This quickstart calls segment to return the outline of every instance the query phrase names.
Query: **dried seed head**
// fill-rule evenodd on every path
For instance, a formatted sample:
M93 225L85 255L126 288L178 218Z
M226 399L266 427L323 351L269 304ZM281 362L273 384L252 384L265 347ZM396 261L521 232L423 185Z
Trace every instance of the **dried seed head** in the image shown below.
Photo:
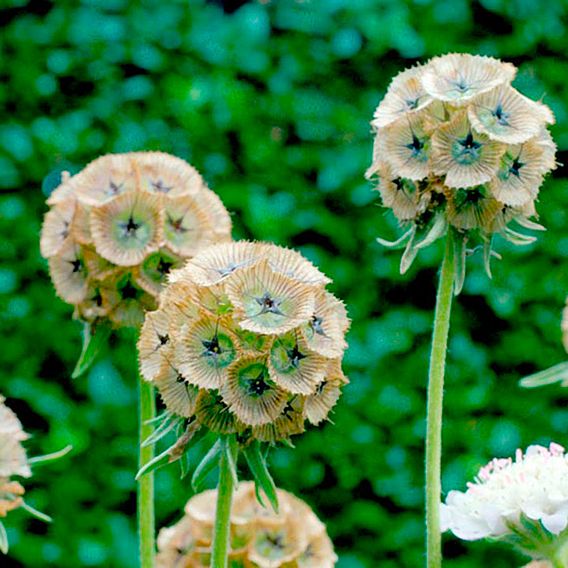
M338 560L324 526L307 504L286 491L277 489L280 510L278 514L258 504L252 482L241 482L235 492L231 512L231 550L229 558L233 566L256 566L260 568L277 568L281 566L297 566L301 568L332 568ZM212 537L216 506L216 490L210 490L196 495L186 504L184 517L175 525L159 530L157 568L172 568L179 566L205 567L210 565Z
M334 380L340 371L349 321L344 305L325 289L328 278L298 253L275 245L235 242L210 247L198 254L182 268L173 272L161 297L159 309L148 316L142 328L139 344L140 368L144 378L156 384L170 412L197 420L200 424L217 433L237 433L265 441L276 442L302 432L306 420L317 414L317 422L323 421L336 401L345 382ZM316 410L307 410L305 400L310 401L326 383L327 378L335 388L324 389L324 402L309 402ZM198 388L197 400L186 401L187 395L173 380Z
M386 246L407 246L401 264L402 273L409 268L419 249L442 237L449 229L464 242L480 241L490 259L492 235L497 232L515 244L526 244L534 241L510 228L514 222L529 229L540 187L546 174L556 168L556 147L546 127L555 122L551 110L543 103L530 100L511 86L517 68L493 58L466 54L451 54L434 58L424 65L408 69L394 78L371 123L375 130L372 163L367 172L368 177L376 176L383 205L392 210L401 224L408 227L404 237L392 243L379 239ZM515 214L502 214L512 207ZM489 260L485 262L489 273Z
M15 476L28 478L32 475L25 450L22 443L30 437L25 433L21 424L15 413L4 404L5 399L0 394L0 517L4 517L10 511L22 505L23 486L11 479Z
M46 213L40 241L42 255L48 258L51 276L57 293L62 299L76 307L75 315L92 323L100 319L107 319L117 326L139 326L145 310L156 308L157 298L170 272L181 266L183 262L210 244L230 241L231 221L219 198L207 188L197 171L181 159L159 152L141 152L102 156L74 176L64 175L62 183L48 199L50 210ZM126 289L120 289L126 280Z

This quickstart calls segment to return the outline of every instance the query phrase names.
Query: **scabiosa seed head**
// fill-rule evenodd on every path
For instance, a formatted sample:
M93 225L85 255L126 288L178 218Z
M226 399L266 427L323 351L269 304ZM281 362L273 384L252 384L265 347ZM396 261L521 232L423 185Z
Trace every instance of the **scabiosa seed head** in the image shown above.
M158 296L169 272L208 245L230 240L231 222L228 214L216 194L207 188L200 174L183 160L161 152L138 152L125 154L111 154L98 158L74 176L64 175L61 184L48 199L49 210L45 215L40 242L41 254L48 259L51 277L58 295L67 302L75 306L75 315L89 323L107 320L116 326L141 326L145 310L156 309Z
M372 163L366 176L378 178L377 189L384 204L408 230L401 239L392 243L379 239L386 246L407 246L401 264L402 273L408 269L419 250L442 236L450 229L463 242L480 241L486 250L486 267L488 274L493 234L498 233L518 245L533 242L534 238L519 233L510 227L515 223L526 228L538 230L543 228L528 219L536 214L534 207L544 176L555 167L555 146L546 127L554 122L554 117L547 105L528 99L510 85L517 71L513 65L488 57L465 54L451 54L431 59L428 63L405 70L393 79L386 94L376 110L372 123L375 133Z
M560 445L552 443L549 447L531 446L524 453L519 449L514 459L494 459L481 469L473 483L469 483L466 492L450 491L445 504L441 504L441 522L443 531L450 530L458 537L464 540L476 540L486 538L497 538L511 543L536 560L568 559L568 456Z
M25 433L19 420L13 411L4 404L5 399L0 394L0 517L5 517L9 511L21 506L24 489L18 482L13 480L13 476L28 478L32 475L25 450L22 443L30 437Z
M337 558L325 527L308 505L288 492L278 489L279 513L264 508L257 503L253 482L241 482L235 492L231 512L231 550L229 556L230 566L234 568L253 566L260 568L279 568L283 566L295 566L299 568L334 568ZM186 504L184 517L175 525L161 530L158 537L158 549L157 568L172 568L182 566L191 566L197 568L209 566L216 506L216 490L210 490L196 495Z
M347 380L341 369L341 361L346 346L345 335L350 323L344 305L324 288L329 279L297 252L274 245L248 242L235 242L212 246L199 253L182 268L172 272L167 286L161 296L159 309L147 315L138 344L141 374L156 385L168 410L176 415L190 419L219 434L237 433L246 439L276 442L303 431L305 419L316 425L326 419Z

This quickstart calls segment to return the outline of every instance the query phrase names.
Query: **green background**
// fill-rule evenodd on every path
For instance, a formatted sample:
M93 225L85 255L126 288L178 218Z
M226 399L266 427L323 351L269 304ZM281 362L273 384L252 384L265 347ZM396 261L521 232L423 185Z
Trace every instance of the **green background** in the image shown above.
M80 323L71 320L71 309L55 297L37 245L46 192L54 186L62 169L77 170L102 153L156 148L181 156L197 167L233 214L236 237L256 238L297 247L334 279L333 291L347 303L353 322L344 366L351 380L329 423L298 438L295 450L277 449L270 459L277 484L305 498L327 523L343 568L423 566L422 506L425 381L440 243L422 253L408 275L398 275L399 253L383 250L374 240L377 235L392 239L398 232L393 218L381 209L363 174L369 163L372 143L369 121L393 74L419 60L450 51L485 53L505 58L521 67L515 85L529 96L546 100L559 120L552 130L565 163L568 149L566 2L541 0L452 0L403 2L394 0L278 0L246 3L168 2L3 0L0 42L0 187L0 304L2 391L34 437L26 444L32 456L74 444L72 455L40 469L26 484L29 502L55 518L49 527L18 510L6 519L12 550L1 566L130 567L136 564L135 510L136 412L135 352L128 337L120 337L87 376L72 382L69 376L80 349ZM479 254L468 260L468 278L453 312L446 395L444 490L462 488L484 462L535 442L568 443L567 395L558 386L531 392L517 388L518 378L567 358L560 344L560 313L568 288L567 186L562 167L544 183L538 208L547 231L529 248L517 249L498 239L503 261L495 263L493 281L484 276ZM498 544L462 543L450 535L444 540L448 567L519 566L522 560ZM192 490L173 467L158 474L157 509L159 526L174 521Z

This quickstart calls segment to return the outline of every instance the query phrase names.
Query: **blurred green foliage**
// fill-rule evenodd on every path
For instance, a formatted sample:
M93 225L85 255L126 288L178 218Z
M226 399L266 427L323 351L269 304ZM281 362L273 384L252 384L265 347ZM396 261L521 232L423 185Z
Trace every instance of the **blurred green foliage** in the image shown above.
M56 184L62 169L76 170L101 153L157 148L184 157L197 167L233 213L236 237L256 238L298 247L334 279L333 291L347 302L353 323L345 366L351 381L330 423L299 438L296 449L275 449L271 457L276 483L304 497L327 523L343 568L419 566L423 565L423 462L425 382L439 247L424 251L408 276L398 275L399 254L382 250L373 238L398 233L393 219L383 213L363 176L371 154L370 118L392 75L415 61L452 50L491 54L512 61L521 68L515 86L534 99L544 95L559 120L553 131L563 163L568 151L566 2L541 0L296 0L245 2L86 0L80 1L4 0L1 11L0 104L3 113L0 129L0 273L1 389L34 437L27 444L32 455L74 444L72 455L39 469L27 485L30 504L50 513L56 521L49 527L19 511L9 515L10 560L0 559L2 566L135 567L136 369L132 338L122 334L87 376L72 382L69 376L80 350L80 324L71 320L71 309L55 298L37 243L46 192ZM568 442L567 392L557 388L523 392L517 385L518 378L566 358L560 344L559 315L568 287L568 190L560 168L542 189L539 211L548 230L536 244L522 250L498 243L504 259L495 265L493 281L486 279L478 254L469 259L467 282L453 314L446 396L444 489L461 488L483 462L534 442ZM457 568L519 565L521 560L500 546L445 538L446 564ZM174 521L192 490L173 467L157 475L158 526Z

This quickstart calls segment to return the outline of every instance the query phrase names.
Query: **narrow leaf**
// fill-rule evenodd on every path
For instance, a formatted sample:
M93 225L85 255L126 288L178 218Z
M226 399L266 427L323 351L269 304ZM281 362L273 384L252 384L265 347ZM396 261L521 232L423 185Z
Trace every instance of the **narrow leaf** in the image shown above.
M144 475L148 473L166 465L170 463L170 453L171 449L175 446L175 444L168 448L148 462L137 472L135 479L137 481Z
M183 434L171 448L170 459L170 464L181 458L183 454L189 451L189 449L199 442L206 434L207 430L200 425L196 420L188 424Z
M178 460L180 468L180 479L185 479L189 473L191 468L191 462L190 453L186 450Z
M411 266L418 253L415 242L415 231L413 232L410 239L407 244L401 259L400 268L400 274L405 274Z
M52 522L52 518L31 506L24 501L22 501L22 507L29 513L35 517L47 523L51 523Z
M9 544L6 530L2 522L0 522L0 550L3 554L7 554L9 549Z
M227 460L233 481L236 486L238 483L237 463L238 451L238 447L234 436L226 438L223 445L223 449L226 453Z
M457 296L462 291L465 279L466 271L466 237L454 230L452 239L454 250L454 264L455 268L454 287L454 295Z
M510 242L516 245L521 246L525 246L534 243L537 239L536 237L522 234L515 231L508 227L504 229L503 236Z
M413 235L415 231L415 227L413 226L405 233L398 239L394 241L389 241L381 238L377 238L376 241L383 246L390 249L400 249L404 248L407 242Z
M68 445L60 450L52 453L40 456L33 457L28 459L28 464L33 465L37 465L37 464L55 460L60 458L66 455L73 449L73 445Z
M178 421L182 420L182 419L171 414L169 414L167 418L153 431L151 435L146 438L142 443L142 447L147 447L156 443L163 438L173 430L177 425Z
M483 247L483 251L484 263L485 271L489 278L492 278L491 263L491 259L494 258L501 259L501 256L497 252L492 249L493 243L493 237L491 236L484 241Z
M209 473L213 471L218 464L221 453L221 444L220 440L217 440L204 457L194 471L191 481L192 486L195 492L200 490Z
M428 246L444 235L447 229L447 224L445 218L445 216L440 214L436 216L434 223L431 226L425 237L421 241L414 246L419 250Z
M520 380L519 385L525 388L532 388L544 386L559 382L563 382L563 386L568 386L568 361L556 365L546 370L535 373Z
M247 462L255 481L255 486L260 503L265 506L260 494L260 489L266 495L274 511L278 514L278 498L274 482L268 470L266 462L262 454L259 442L255 441L245 448L244 453Z
M149 419L144 422L144 424L148 425L160 423L169 418L170 414L168 411L164 411L153 418Z
M542 225L538 223L532 221L526 218L520 217L514 220L521 226L530 230L541 231L545 231L548 229Z
M98 355L101 349L107 342L111 332L110 326L103 324L98 324L95 326L85 323L83 331L83 340L82 351L71 376L74 380L79 377L87 371L93 363Z

